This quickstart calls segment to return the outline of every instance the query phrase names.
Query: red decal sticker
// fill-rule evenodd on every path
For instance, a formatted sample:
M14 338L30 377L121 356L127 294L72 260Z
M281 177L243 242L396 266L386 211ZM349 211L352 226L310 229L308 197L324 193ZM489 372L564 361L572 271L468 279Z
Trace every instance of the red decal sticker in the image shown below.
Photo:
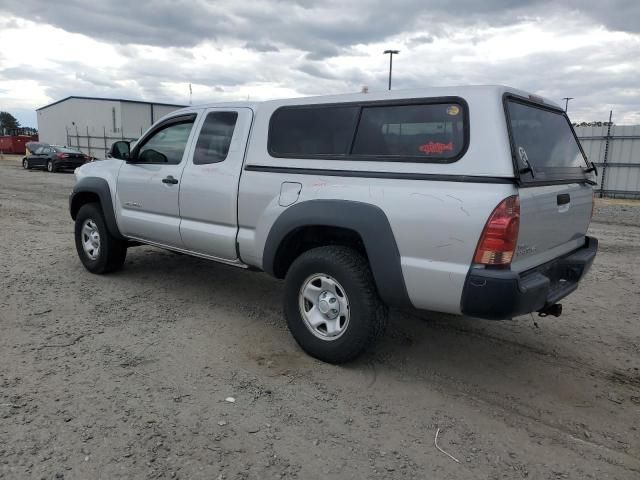
M438 142L431 142L431 141L427 143L419 146L420 151L426 154L441 154L447 151L453 151L453 144L454 143L450 142L446 144Z

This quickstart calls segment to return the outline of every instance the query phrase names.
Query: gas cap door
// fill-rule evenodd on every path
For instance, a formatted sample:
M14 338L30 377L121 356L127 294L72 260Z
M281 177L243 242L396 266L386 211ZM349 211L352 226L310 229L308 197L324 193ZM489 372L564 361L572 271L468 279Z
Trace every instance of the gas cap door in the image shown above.
M285 207L289 206L293 204L298 200L302 187L302 183L292 182L283 182L281 186L280 194L279 199L279 205Z

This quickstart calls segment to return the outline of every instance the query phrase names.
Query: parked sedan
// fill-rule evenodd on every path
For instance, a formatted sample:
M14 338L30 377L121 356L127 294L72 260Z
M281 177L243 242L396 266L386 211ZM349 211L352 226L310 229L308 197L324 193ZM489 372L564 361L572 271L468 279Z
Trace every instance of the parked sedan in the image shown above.
M55 172L61 169L74 169L90 161L90 157L77 150L68 147L64 147L53 145L45 145L37 148L33 154L24 157L23 162L23 168L28 169L42 167L46 168L50 172Z

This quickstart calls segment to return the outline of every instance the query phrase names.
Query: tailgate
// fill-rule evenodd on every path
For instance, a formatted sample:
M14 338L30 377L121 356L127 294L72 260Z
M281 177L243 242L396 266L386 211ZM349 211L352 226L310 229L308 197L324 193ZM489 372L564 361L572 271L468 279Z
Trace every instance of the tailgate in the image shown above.
M516 174L519 178L520 222L518 241L512 264L512 270L523 271L545 263L580 247L585 244L585 236L591 219L593 194L589 164L571 126L566 113L556 107L514 96L506 96L505 101L505 110Z
M589 185L581 184L563 184L524 188L520 189L520 226L516 251L512 263L512 270L520 272L545 263L580 247L585 244L585 235L589 226L591 216L593 192Z

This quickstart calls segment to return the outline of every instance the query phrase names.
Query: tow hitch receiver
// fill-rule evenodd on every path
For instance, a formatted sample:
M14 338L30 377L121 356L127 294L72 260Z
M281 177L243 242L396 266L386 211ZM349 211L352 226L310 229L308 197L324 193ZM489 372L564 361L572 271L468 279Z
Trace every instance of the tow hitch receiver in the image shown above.
M557 317L559 317L562 313L562 304L554 304L549 306L548 306L539 311L538 314L541 317L545 317L551 315Z

